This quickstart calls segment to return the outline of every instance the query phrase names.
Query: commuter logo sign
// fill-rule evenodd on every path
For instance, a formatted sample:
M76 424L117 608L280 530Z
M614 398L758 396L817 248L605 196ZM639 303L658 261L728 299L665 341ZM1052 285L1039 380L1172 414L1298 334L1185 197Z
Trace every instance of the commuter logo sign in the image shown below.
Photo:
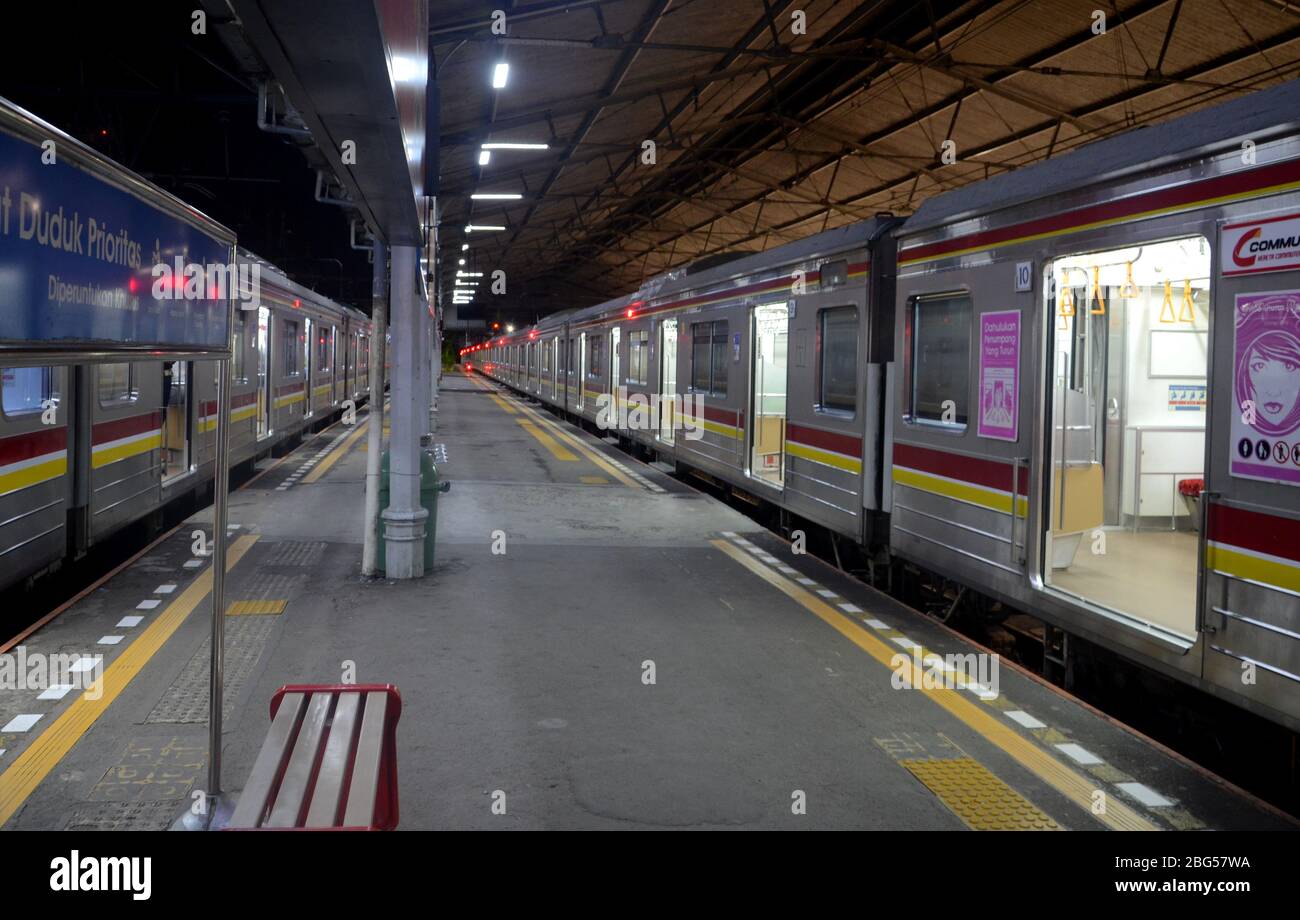
M1222 231L1221 262L1222 275L1227 276L1300 268L1300 213L1278 217L1223 225Z

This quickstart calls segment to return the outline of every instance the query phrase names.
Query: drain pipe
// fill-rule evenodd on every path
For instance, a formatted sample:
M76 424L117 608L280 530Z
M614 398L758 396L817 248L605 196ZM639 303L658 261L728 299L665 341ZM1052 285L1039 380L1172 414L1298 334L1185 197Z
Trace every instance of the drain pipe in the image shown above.
M386 337L388 286L387 252L384 243L376 239L373 245L372 302L372 333L369 344L370 390L370 407L365 485L365 512L362 571L363 576L372 577L377 575L377 542L382 539L379 500L381 471L382 436L384 424Z
M267 133L278 134L300 138L310 139L312 135L308 129L282 125L274 122L273 118L267 118L269 98L268 81L261 81L258 85L258 101L257 124L259 129Z

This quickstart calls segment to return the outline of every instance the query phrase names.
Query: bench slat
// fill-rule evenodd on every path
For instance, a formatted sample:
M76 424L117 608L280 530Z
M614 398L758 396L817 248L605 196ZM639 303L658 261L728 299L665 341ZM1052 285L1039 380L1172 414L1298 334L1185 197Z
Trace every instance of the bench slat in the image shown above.
M353 773L343 825L350 827L367 827L371 825L374 817L384 736L385 717L388 705L387 693L370 691L367 695L360 736L358 740Z
M290 693L283 697L267 737L259 753L248 782L233 814L229 826L236 828L256 828L265 811L288 753L297 721L305 703L305 696L300 693Z
M341 693L339 697L323 756L318 769L317 781L305 826L309 828L332 827L336 825L343 787L351 761L353 744L360 707L362 693Z
M317 693L312 695L279 790L271 814L263 826L268 827L292 827L297 826L307 792L310 785L333 695L329 693Z

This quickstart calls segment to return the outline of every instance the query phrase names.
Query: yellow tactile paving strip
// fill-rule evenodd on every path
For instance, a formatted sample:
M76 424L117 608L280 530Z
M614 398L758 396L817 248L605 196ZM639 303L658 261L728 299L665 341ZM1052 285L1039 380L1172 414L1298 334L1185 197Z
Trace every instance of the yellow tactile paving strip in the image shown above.
M280 599L276 600L246 600L233 602L229 604L225 612L227 616L268 615L277 615L282 614L287 605L287 600Z
M973 830L1061 830L1060 826L1050 817L971 757L937 758L907 759L898 761L942 801L955 814Z

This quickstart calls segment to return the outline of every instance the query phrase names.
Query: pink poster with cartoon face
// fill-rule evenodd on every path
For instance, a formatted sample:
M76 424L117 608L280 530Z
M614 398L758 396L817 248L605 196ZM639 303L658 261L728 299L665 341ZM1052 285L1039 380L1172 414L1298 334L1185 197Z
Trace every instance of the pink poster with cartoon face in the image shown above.
M1236 409L1232 416L1231 435L1233 443L1231 475L1239 477L1300 486L1300 290L1237 295L1234 312L1234 394Z
M1020 314L1018 310L980 313L979 406L977 433L979 437L1014 441L1018 439L1019 391L1018 374L1020 351Z

